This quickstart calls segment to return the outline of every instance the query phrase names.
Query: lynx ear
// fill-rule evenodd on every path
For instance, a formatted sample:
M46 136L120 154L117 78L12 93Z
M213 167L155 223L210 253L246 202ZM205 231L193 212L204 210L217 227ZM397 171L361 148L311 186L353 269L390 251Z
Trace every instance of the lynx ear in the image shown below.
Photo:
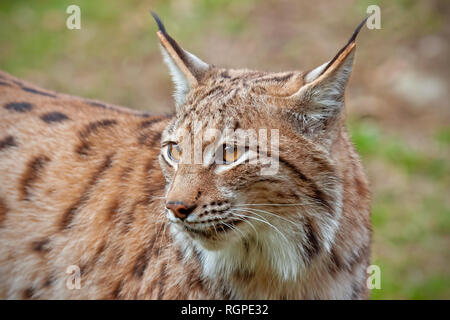
M186 96L190 89L197 85L209 67L209 65L190 53L181 48L167 33L163 24L155 12L151 12L159 28L157 35L160 41L162 54L165 62L168 66L174 83L175 89L174 95L177 106L183 104Z
M338 119L343 109L345 88L351 72L354 58L355 48L355 40L357 35L367 19L367 17L356 29L349 41L337 54L332 60L304 74L303 78L304 84L294 95L292 95L294 107L293 111L297 119L301 120L302 131L306 133L315 131L326 128L334 119Z

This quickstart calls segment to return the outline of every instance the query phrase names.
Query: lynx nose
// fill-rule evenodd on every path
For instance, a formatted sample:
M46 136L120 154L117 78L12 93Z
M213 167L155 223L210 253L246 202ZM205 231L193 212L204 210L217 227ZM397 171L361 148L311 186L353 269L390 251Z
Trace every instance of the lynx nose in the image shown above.
M172 211L175 215L177 217L182 220L183 220L188 217L187 216L193 212L196 207L196 205L195 205L188 207L184 202L178 201L170 201L166 203L166 208Z

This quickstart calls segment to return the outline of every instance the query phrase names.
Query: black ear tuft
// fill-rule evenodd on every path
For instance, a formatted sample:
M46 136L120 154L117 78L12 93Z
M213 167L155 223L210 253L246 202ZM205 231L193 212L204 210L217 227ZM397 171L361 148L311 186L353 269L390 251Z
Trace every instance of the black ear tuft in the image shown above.
M355 30L352 36L348 42L346 46L351 43L355 41L357 36L359 33L361 29L366 22L367 20L370 16L369 16L365 18L358 26Z
M152 15L156 22L160 31L164 34L167 34L165 27L158 15L153 11L150 11L151 16Z
M364 24L365 24L367 20L370 16L368 16L359 24L353 33L351 37L345 46L341 49L339 51L334 57L327 65L321 74L323 74L336 60L346 48L356 40L356 38Z
M181 47L177 43L174 39L167 34L166 29L161 20L155 12L151 11L150 12L157 24L159 29L156 34L160 42L160 47L163 54L164 61L168 66L173 80L175 84L175 99L178 106L184 103L185 97L192 87L197 85L210 66L192 54L186 51Z

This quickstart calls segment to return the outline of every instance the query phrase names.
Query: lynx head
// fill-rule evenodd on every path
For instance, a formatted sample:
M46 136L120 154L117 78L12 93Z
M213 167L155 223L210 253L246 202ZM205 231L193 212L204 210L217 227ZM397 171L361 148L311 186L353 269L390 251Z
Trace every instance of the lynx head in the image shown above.
M308 72L297 71L276 73L218 68L206 63L180 47L167 33L158 17L154 15L159 27L158 35L164 59L170 70L175 87L176 116L163 133L160 163L167 181L166 205L168 218L179 235L210 251L233 250L234 256L250 254L251 249L271 246L270 250L283 254L285 259L295 259L296 266L305 265L323 250L328 250L334 236L341 210L341 187L333 161L333 146L343 127L344 90L350 74L355 50L355 38L363 23L359 26L346 46L331 60ZM262 168L276 168L268 175ZM287 252L296 252L296 258L290 257ZM284 276L294 271L283 270Z

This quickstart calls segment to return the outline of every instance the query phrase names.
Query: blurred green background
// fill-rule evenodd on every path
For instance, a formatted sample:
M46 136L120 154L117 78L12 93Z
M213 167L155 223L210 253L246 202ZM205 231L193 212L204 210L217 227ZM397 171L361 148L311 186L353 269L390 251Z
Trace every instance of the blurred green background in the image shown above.
M361 1L213 0L146 1L70 0L11 1L1 0L0 5L0 69L48 89L159 113L173 109L170 78L160 56L155 35L156 27L148 12L151 8L160 15L171 35L184 47L209 63L227 67L280 71L296 69L307 70L327 61L344 45L355 27L366 14L367 5L377 4L381 7L382 28L378 30L363 29L357 42L357 57L346 95L348 123L353 139L361 155L370 180L373 194L372 215L374 233L373 238L372 263L381 266L381 289L372 291L372 299L450 299L450 124L449 89L450 1ZM75 3L81 7L81 30L67 30L66 25L66 7Z

